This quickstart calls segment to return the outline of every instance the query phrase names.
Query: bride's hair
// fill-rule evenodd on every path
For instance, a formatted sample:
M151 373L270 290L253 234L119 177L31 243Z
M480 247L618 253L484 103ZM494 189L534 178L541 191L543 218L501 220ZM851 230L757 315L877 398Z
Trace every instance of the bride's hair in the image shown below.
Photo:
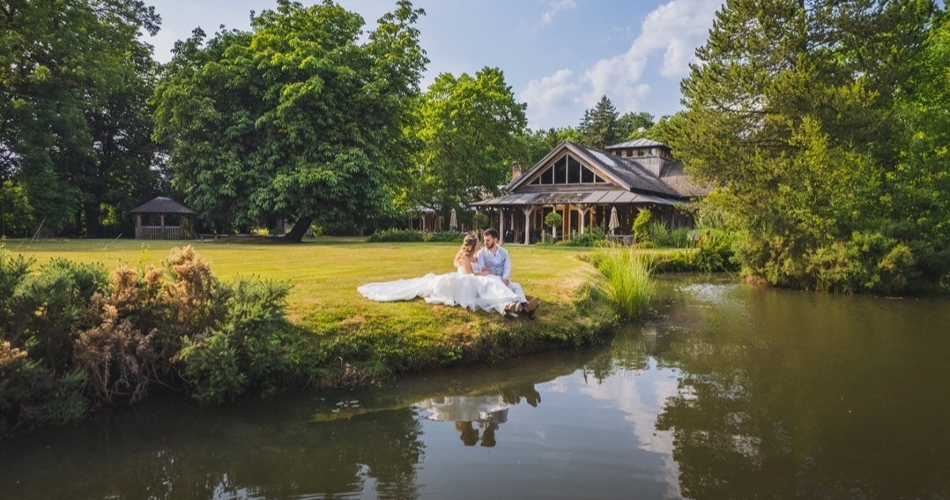
M475 234L467 234L464 239L463 244L455 256L454 265L458 266L462 265L462 255L472 257L474 254L476 246L479 240Z

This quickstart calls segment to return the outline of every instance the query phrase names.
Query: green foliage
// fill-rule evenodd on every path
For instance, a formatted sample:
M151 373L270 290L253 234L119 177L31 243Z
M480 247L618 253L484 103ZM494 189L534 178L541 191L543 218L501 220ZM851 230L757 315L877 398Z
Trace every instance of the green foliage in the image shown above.
M555 211L550 211L544 218L544 224L551 228L551 233L552 241L556 241L557 237L556 236L556 231L562 227L563 217L559 212Z
M417 118L413 132L418 138L421 147L416 158L418 170L406 177L404 203L408 206L423 206L439 209L444 220L449 220L451 210L479 200L483 193L497 193L499 185L504 184L510 175L512 163L524 161L525 154L526 105L517 102L500 69L486 67L472 75L464 73L458 77L445 73L439 75L423 96L417 110Z
M213 330L205 339L194 341L187 337L183 338L183 346L177 358L183 366L183 375L190 381L194 388L192 396L203 404L216 405L228 400L232 400L243 391L247 383L247 376L240 371L237 351L231 344L231 335L225 331Z
M76 223L77 212L83 215L73 230L96 236L101 230L103 204L125 212L155 193L160 177L150 168L157 163L159 147L151 141L152 123L146 100L151 93L157 64L152 60L152 48L140 38L140 32L157 33L160 19L152 8L137 0L114 0L106 2L67 0L49 3L27 2L5 2L0 20L0 113L0 179L3 183L4 223L9 213L17 214L10 228L15 233L34 232L40 227L53 234Z
M749 234L738 254L745 273L758 276L775 285L844 291L892 292L937 286L950 267L950 261L938 262L950 246L950 232L946 228L950 190L943 153L950 145L939 114L946 111L946 50L933 2L913 0L877 3L860 1L781 0L764 9L758 1L730 1L719 12L707 44L696 52L702 63L694 66L682 86L687 110L673 125L672 145L689 169L702 180L722 188L710 205L721 208L719 220L705 220L701 224L741 229ZM893 249L899 249L883 268L876 263ZM880 235L874 244L853 235Z
M579 129L583 136L582 142L585 146L597 149L602 149L617 142L621 137L618 124L618 112L605 94L598 102L594 108L586 110L580 124Z
M409 173L412 144L405 133L412 120L412 107L427 59L418 44L417 20L422 13L405 0L398 1L395 11L382 17L367 39L362 35L363 18L329 1L308 7L294 2L279 0L276 10L265 10L253 18L251 32L222 31L207 41L199 28L190 39L178 43L154 95L157 138L172 145L169 160L174 186L186 193L185 202L221 231L231 225L252 226L278 219L297 221L288 238L299 238L314 219L324 230L344 220L361 229L371 217L387 211L392 204L393 188Z
M121 401L133 402L146 396L150 383L187 387L204 404L220 403L253 388L270 394L284 384L313 376L312 364L302 354L307 350L306 337L291 336L284 315L289 287L286 283L240 278L231 283L220 283L211 273L209 265L188 247L172 251L165 268L116 269L109 280L101 265L78 264L58 258L40 267L35 274L29 272L31 262L20 257L11 258L0 249L0 291L9 293L0 310L0 426L11 430L19 425L46 422L71 422L82 418L90 406Z
M464 241L465 233L450 231L443 231L425 235L425 242L455 242L460 243Z
M377 231L367 238L367 242L421 242L425 241L425 236L421 231L407 230L401 230L394 229L390 230Z
M649 130L655 126L653 115L646 112L629 112L622 115L618 120L616 126L618 140L621 141L631 140L645 137Z
M627 248L602 249L592 256L592 264L604 275L606 292L620 318L626 320L638 318L645 312L655 290L655 284L651 276L652 271L647 261L639 256L633 249Z
M0 236L24 236L28 234L33 222L33 208L30 204L25 187L8 180L0 183Z
M641 209L638 213L632 225L632 231L638 244L649 244L653 243L649 232L652 219L652 212L648 209Z
M485 213L478 212L473 215L473 223L476 229L483 230L487 228L489 223L489 218Z
M587 247L600 247L611 246L612 244L607 238L604 232L598 227L589 228L582 233L576 235L569 240L562 241L557 243L558 246Z

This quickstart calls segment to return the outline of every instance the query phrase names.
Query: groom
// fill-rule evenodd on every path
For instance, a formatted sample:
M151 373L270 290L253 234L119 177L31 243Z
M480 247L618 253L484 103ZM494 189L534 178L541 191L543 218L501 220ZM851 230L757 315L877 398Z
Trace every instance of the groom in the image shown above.
M499 245L499 235L495 229L490 228L483 231L484 241L484 246L477 254L478 263L489 270L492 274L498 276L519 298L521 305L520 309L526 313L533 320L540 304L540 300L536 298L527 301L521 285L510 281L511 269L511 263L507 251Z

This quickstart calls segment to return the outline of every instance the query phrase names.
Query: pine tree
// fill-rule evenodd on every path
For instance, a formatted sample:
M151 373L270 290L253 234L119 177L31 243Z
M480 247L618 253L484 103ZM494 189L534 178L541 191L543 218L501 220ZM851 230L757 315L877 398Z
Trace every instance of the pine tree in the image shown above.
M618 141L618 112L606 95L604 95L594 108L586 110L579 127L582 134L585 145L592 148L601 149Z
M937 9L930 0L729 0L717 14L708 42L696 52L700 60L682 85L686 112L671 143L693 174L724 189L724 199L750 234L748 245L740 254L747 271L778 285L812 288L885 290L900 283L882 276L879 270L894 264L890 260L906 241L891 229L908 216L894 202L894 190L903 188L889 181L897 169L902 146L893 107L914 67L909 62L924 40ZM897 265L913 268L913 255Z

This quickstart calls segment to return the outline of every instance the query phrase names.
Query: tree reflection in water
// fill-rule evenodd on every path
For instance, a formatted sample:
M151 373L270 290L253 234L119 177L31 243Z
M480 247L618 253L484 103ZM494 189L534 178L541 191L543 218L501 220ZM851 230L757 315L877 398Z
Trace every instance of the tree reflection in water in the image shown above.
M945 433L950 400L945 393L923 393L912 389L923 380L947 380L950 375L944 356L933 356L937 352L949 353L946 340L935 343L931 328L950 319L945 303L938 311L917 301L889 302L884 298L831 296L737 286L707 287L681 290L696 306L679 310L671 325L696 324L688 334L672 334L668 350L657 355L661 363L680 370L679 394L669 399L655 426L660 431L673 431L674 457L680 468L680 485L685 496L704 499L769 498L942 498L950 489L947 477L949 435Z

